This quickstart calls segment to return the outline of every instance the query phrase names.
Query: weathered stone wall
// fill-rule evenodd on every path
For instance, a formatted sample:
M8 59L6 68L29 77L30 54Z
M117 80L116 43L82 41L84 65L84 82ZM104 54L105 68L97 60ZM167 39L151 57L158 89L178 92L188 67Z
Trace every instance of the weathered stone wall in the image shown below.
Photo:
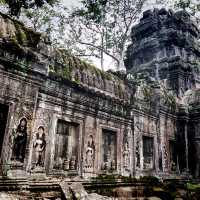
M0 53L0 112L3 105L8 105L9 109L5 131L0 132L3 137L1 160L3 172L10 178L36 178L44 179L48 177L79 176L86 178L94 177L103 174L113 174L127 176L155 175L164 177L188 171L188 149L192 144L188 137L189 130L185 125L186 108L181 111L180 106L181 101L168 89L168 85L164 82L144 80L137 85L127 78L121 78L113 73L103 72L91 65L84 62L65 51L52 48L43 36L28 29L18 22L0 13L0 19L3 25L0 29L0 44L1 48ZM144 23L146 27L153 20L150 16L153 12L145 14L132 36L137 38L138 45L143 42L143 38L139 38L136 32L142 29ZM17 142L16 137L27 135L25 148L24 159L20 158L23 153L19 151L19 157L15 151ZM166 21L169 16L174 19L175 14L159 12ZM196 37L197 31L190 23L188 30ZM182 145L181 151L176 154L175 145ZM130 57L128 69L132 70L133 64ZM130 45L129 50L130 56L137 55L132 51ZM162 39L162 34L158 34L158 41ZM162 69L162 62L157 62ZM165 22L162 27L166 28ZM154 29L155 35L158 30ZM173 22L169 20L168 25ZM187 98L183 100L187 103ZM27 130L23 126L24 122ZM142 66L137 64L136 67Z
M36 108L35 105L37 97L38 91L38 87L30 77L26 77L20 78L24 75L21 73L15 75L9 72L3 71L1 65L1 93L0 98L1 104L9 105L9 110L6 127L6 133L4 136L4 130L1 130L2 137L4 137L3 147L1 147L2 154L1 155L1 163L4 164L10 165L10 161L12 156L12 149L14 137L14 132L19 124L20 119L25 118L27 121L27 139L28 137L27 147L31 137L34 114ZM29 152L29 148L26 149L26 154L25 158L24 165L20 165L20 168L26 169L27 161Z

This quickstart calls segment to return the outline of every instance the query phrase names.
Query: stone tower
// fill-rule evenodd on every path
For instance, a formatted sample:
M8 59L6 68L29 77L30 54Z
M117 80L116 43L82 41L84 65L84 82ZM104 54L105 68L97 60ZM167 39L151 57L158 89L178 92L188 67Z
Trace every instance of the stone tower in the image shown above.
M139 24L133 27L131 35L132 43L128 48L127 53L127 57L125 61L125 65L128 73L134 74L137 73L144 73L153 79L158 80L163 80L168 88L173 90L177 96L181 97L185 91L198 86L200 79L198 64L200 60L200 49L198 45L199 31L195 24L191 20L189 14L184 11L174 12L163 9L159 10L155 9L153 11L149 10L144 12Z

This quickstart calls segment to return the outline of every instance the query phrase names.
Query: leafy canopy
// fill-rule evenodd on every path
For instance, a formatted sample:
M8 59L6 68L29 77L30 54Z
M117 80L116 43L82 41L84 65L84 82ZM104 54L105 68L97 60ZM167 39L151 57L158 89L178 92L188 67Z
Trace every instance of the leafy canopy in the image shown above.
M101 21L104 16L102 15L104 14L103 11L108 1L109 0L82 0L81 2L84 7L78 11L78 13L80 16L84 16L88 19L92 20L98 23Z
M46 3L51 4L49 5L53 5L56 1L57 3L57 0L0 0L0 3L3 4L7 4L9 8L11 16L15 16L19 17L22 8L28 9L31 8L37 8L41 7Z

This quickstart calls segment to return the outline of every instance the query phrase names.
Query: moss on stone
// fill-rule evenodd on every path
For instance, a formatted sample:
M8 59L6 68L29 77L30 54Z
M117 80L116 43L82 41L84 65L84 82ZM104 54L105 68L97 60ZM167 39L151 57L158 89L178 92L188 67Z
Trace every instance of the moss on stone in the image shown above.
M96 67L92 64L88 63L87 62L76 57L66 50L64 49L54 49L55 57L52 54L52 58L55 62L54 67L53 65L49 66L49 71L56 75L61 77L72 81L74 74L78 69L80 73L84 71L90 76L95 76L101 79L103 82L108 81L112 81L119 85L123 82L115 75L111 73L102 71ZM15 32L9 39L8 45L5 50L10 52L16 55L16 56L20 56L24 57L29 60L33 58L34 60L38 57L30 53L32 51L38 52L37 44L44 39L41 33L36 32L31 29L25 27L23 23L13 19L10 17L1 13L0 12L1 17L6 20L15 27ZM81 80L74 79L76 83L80 83ZM122 88L120 88L120 93L122 93ZM3 33L0 33L2 36L3 38ZM44 41L43 44L47 45ZM31 50L29 52L29 46Z
M196 184L191 183L187 183L186 186L187 189L191 191L194 191L199 190L200 192L200 183Z
M163 192L165 190L161 187L153 187L153 191L156 192Z
M106 182L112 182L113 183L117 181L118 177L116 175L112 174L100 174L96 177L92 179L96 182L96 181L99 182L103 182L101 183Z
M150 87L146 84L142 84L142 93L143 91L144 98L146 101L150 101L150 100L152 96L152 88Z
M80 73L84 71L87 73L91 73L93 75L97 77L101 77L101 79L106 80L115 81L119 83L122 83L121 79L120 79L116 76L108 72L105 72L99 69L92 64L88 63L87 62L76 57L68 52L67 50L63 49L57 49L56 52L57 56L56 57L63 66L65 66L63 69L63 77L68 79L71 80L72 78L72 72L74 72L79 69ZM76 80L76 82L80 83L80 80Z
M156 186L161 184L158 178L154 176L145 176L143 177L142 177L138 180L146 183L147 183L147 184L152 186Z
M71 80L71 73L70 68L66 66L66 67L63 68L63 70L62 77L67 79L70 80Z
M22 54L24 52L23 47L19 44L18 40L14 37L10 38L10 40L8 44L9 48L8 49L9 51L18 55Z
M24 28L23 30L23 27L17 23L15 23L16 33L16 38L18 42L22 45L25 45L23 44L27 43L27 38L26 33Z

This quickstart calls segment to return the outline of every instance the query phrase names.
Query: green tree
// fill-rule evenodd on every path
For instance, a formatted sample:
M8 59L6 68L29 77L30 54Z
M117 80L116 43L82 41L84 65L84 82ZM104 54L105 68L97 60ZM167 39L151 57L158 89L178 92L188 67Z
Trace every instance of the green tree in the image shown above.
M180 9L186 10L188 12L193 16L194 16L197 22L199 27L200 27L200 1L198 0L177 0L174 5L174 8L175 10Z
M124 53L126 49L127 43L130 38L130 31L132 26L139 18L143 8L144 3L148 0L108 0L110 1L102 0L84 0L82 8L77 10L73 14L70 21L69 26L69 34L72 34L74 38L74 43L78 45L83 45L87 48L86 51L90 56L94 56L101 60L101 68L104 69L104 64L105 56L110 57L114 64L117 70L123 67L123 63Z
M9 9L11 15L14 16L19 17L21 13L22 8L28 9L32 8L36 9L43 6L46 3L50 4L48 5L53 5L53 4L58 1L56 0L32 0L34 1L28 0L0 0L0 4L1 3L8 5Z
M48 5L50 4L45 4L40 8L36 10L34 9L22 9L20 20L28 26L34 29L35 31L40 32L44 32L50 40L53 45L57 46L62 47L67 44L67 41L65 37L66 25L68 22L68 9L60 3L56 2L53 6ZM66 48L68 47L67 45Z

